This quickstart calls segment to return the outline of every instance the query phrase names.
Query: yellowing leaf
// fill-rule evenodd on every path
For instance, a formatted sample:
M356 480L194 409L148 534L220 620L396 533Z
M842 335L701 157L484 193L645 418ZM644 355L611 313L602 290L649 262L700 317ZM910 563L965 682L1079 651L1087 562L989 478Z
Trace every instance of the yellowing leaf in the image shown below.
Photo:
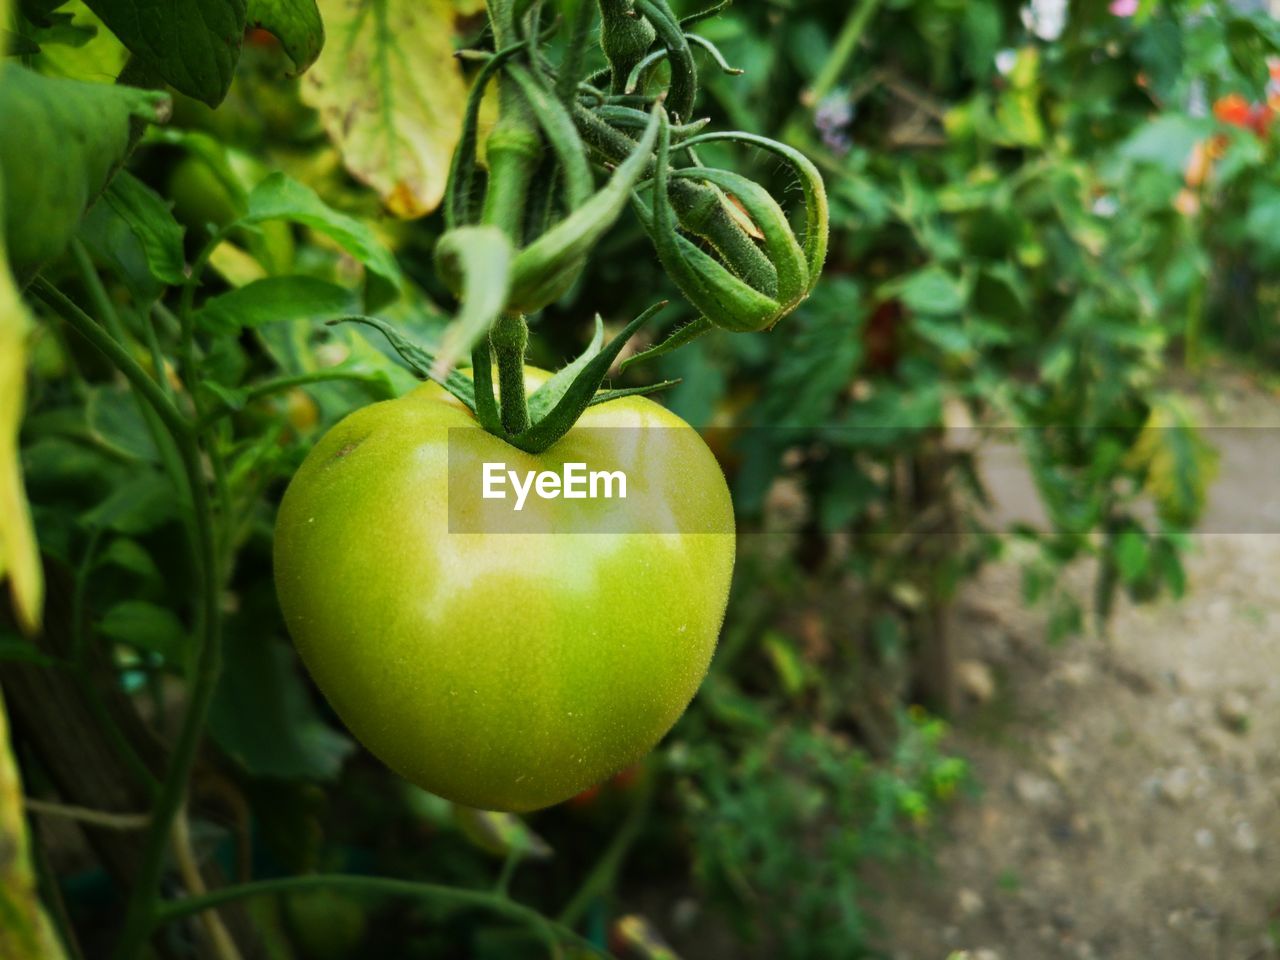
M253 256L240 247L230 242L225 242L216 247L209 260L211 267L235 289L267 277L267 271Z
M303 99L320 113L326 131L343 156L345 166L355 178L375 188L391 214L406 219L424 216L438 207L443 197L451 156L459 137L466 90L460 67L453 55L455 7L451 0L320 0L319 6L330 39L318 61L302 82Z
M464 835L474 844L480 848L496 855L505 856L517 850L524 859L543 860L552 857L553 849L518 816L507 813L477 810L459 805L454 805L455 821Z
M24 488L18 453L18 434L22 416L25 387L26 346L30 320L12 279L2 235L0 233L0 578L7 576L19 626L29 634L38 632L43 601L43 581L41 565ZM3 208L3 199L0 195L0 212Z
M1129 454L1129 467L1145 472L1144 490L1152 497L1161 521L1169 527L1185 529L1194 524L1203 512L1209 487L1218 470L1218 454L1199 433L1191 415L1178 400L1166 397L1154 404L1148 419Z
M615 922L613 930L614 938L626 946L632 954L645 960L679 960L678 954L665 942L655 926L644 917L636 915L626 915Z
M17 767L10 749L4 703L0 698L0 849L5 853L0 859L0 957L28 960L61 960L65 955L38 899L36 883L30 860L28 837L22 807L22 789Z

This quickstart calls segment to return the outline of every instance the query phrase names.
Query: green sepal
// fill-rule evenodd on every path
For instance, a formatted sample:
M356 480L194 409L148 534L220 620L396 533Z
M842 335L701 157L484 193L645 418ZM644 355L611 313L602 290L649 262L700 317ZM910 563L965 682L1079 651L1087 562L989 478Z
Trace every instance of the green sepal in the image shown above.
M438 379L433 374L437 358L432 352L417 345L405 337L391 324L379 318L365 315L351 315L327 321L326 325L331 326L343 323L357 323L372 327L380 331L412 372L421 379L435 382L464 404L473 413L477 413L474 382L455 369L446 376Z
M612 365L626 344L643 325L668 304L664 301L649 308L634 320L613 340L583 366L549 412L527 429L508 441L518 448L531 453L539 453L547 449L569 432L584 411L591 405Z
M645 210L643 202L636 202L637 214L651 237L663 266L693 306L717 326L737 332L761 330L771 326L780 315L778 302L755 289L733 274L723 265L679 233L677 219L668 195L670 176L670 138L665 115L659 136L651 211Z
M628 76L623 90L624 94L633 94L639 86L642 77L649 69L668 57L670 52L667 47L649 54L635 65ZM700 47L709 53L715 63L723 73L736 76L746 73L743 69L732 67L715 44L710 40L695 34L686 34L685 38L687 42Z
M687 40L693 44L700 47L710 55L717 66L722 72L728 75L736 76L744 74L745 70L731 66L716 45L710 40L698 34L686 34Z
M695 320L680 327L661 342L624 360L620 366L620 371L624 372L634 365L656 359L693 342L715 328L714 324L703 315Z
M569 113L562 101L521 64L511 63L506 66L506 72L516 83L543 131L560 163L568 207L572 211L582 206L591 195L594 184L584 145Z
M522 41L495 53L488 59L477 74L468 93L459 142L453 153L447 186L445 210L446 226L450 229L475 223L479 218L476 184L479 113L485 89L489 81L510 57L528 45Z
M662 265L692 305L700 311L716 326L734 332L752 332L767 329L781 317L778 301L758 291L729 271L726 267L684 236L657 227L644 205L639 203L635 211L653 239Z
M482 427L492 434L501 435L501 425L500 414L494 392L492 369L493 364L491 347L487 336L481 339L472 352L472 375L476 416Z
M435 256L438 273L461 298L457 318L446 328L436 359L432 379L442 380L459 360L468 354L487 333L495 320L504 310L509 292L511 268L514 250L510 240L500 228L489 226L465 226L448 231L440 239L436 247Z
M668 109L681 121L687 121L691 116L698 83L696 66L688 40L679 22L665 0L636 0L636 9L653 24L659 40L666 46L671 67L671 76L667 100Z
M668 50L664 48L648 54L635 65L627 76L622 92L629 95L635 93L642 76L649 68L667 58Z
M789 312L804 299L811 290L810 277L806 254L797 240L785 212L768 191L763 186L736 172L715 168L692 167L675 170L672 175L681 178L701 180L712 184L736 198L763 236L765 252L777 271L777 298L783 312Z
M700 22L713 18L731 7L733 0L721 0L721 2L717 3L710 7L698 12L685 17L680 20L680 26L686 29Z
M658 134L659 108L655 108L650 124L629 157L619 165L607 184L579 208L518 254L513 265L509 308L530 314L552 302L547 296L547 276L559 273L583 261L603 234L613 225L626 205L631 192L649 162Z
M762 136L739 131L701 134L682 142L675 150L693 149L699 144L727 140L744 143L761 148L778 156L789 162L798 174L805 198L806 214L805 236L802 243L809 269L811 283L816 283L826 259L829 239L829 210L825 186L818 168L799 151L788 145Z
M675 379L648 385L603 391L599 392L591 400L588 406L596 406L615 400L639 396L648 396L677 385L683 381L679 379Z
M594 113L613 127L624 130L645 129L650 121L650 114L646 111L618 105L605 104L598 107L592 108ZM671 132L673 143L700 133L711 123L710 117L684 124L671 124Z
M559 370L532 393L528 399L531 420L537 422L553 408L582 370L601 351L604 341L604 325L598 313L595 318L595 330L591 341L585 350L573 361Z

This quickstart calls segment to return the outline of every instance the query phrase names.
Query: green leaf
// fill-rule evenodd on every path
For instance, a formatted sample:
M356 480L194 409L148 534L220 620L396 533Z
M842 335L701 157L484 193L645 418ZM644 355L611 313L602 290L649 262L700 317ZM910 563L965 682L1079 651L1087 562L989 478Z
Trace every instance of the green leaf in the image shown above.
M189 657L188 633L176 615L170 610L145 601L128 600L117 604L108 610L99 625L99 632L109 639L158 655L169 665L183 670Z
M43 27L33 31L32 38L41 48L39 57L28 64L43 75L93 81L119 76L129 56L129 52L82 0L64 0L57 4L57 12L46 17Z
M148 7L135 0L87 0L87 4L134 55L139 63L179 91L214 107L224 98L230 86L239 56L246 23L246 0L168 0L161 6Z
M1250 200L1245 219L1245 232L1265 261L1274 264L1280 263L1280 190L1265 181L1260 183L1251 191Z
M1171 174L1181 177L1193 148L1213 131L1213 124L1209 121L1176 114L1164 114L1137 129L1119 148L1119 155L1132 161L1152 164Z
M656 927L646 918L636 915L627 915L617 920L613 928L614 937L625 946L629 954L643 960L680 960L679 956L663 939Z
M248 400L248 391L243 388L229 388L211 379L200 380L201 389L212 395L221 409L232 411L240 411ZM206 410L206 414L210 411Z
M132 573L145 580L159 582L162 578L159 568L149 553L137 541L123 537L116 537L95 560L95 567L113 566Z
M207 330L229 333L246 328L256 328L267 324L291 321L321 322L350 313L358 307L358 298L353 291L339 285L311 277L296 275L266 278L209 299L196 314L196 322Z
M783 634L776 631L769 631L763 640L763 647L773 667L782 690L789 697L794 697L801 693L808 684L808 670L805 662L790 639Z
M942 267L929 266L891 285L890 289L897 293L906 307L915 313L933 316L945 316L959 314L965 307L967 300L967 292L962 281Z
M354 743L322 720L298 674L293 652L284 644L263 638L260 633L247 629L227 630L224 655L228 664L221 676L209 714L209 731L216 742L252 776L288 780L332 780L340 771L344 761L354 749Z
M1118 570L1124 582L1129 585L1137 583L1147 570L1149 560L1148 537L1140 530L1128 529L1119 534L1115 542L1115 559Z
M249 195L249 212L238 222L248 225L279 219L302 224L330 238L373 273L391 283L398 292L404 289L404 281L398 263L369 227L354 218L330 208L313 190L277 171L259 183Z
M248 24L267 30L279 39L284 50L293 63L295 74L301 74L314 64L323 49L325 38L324 25L314 0L248 0Z
M168 286L180 286L185 280L185 263L183 249L183 228L173 216L168 206L160 196L127 171L121 171L112 181L104 196L108 205L128 226L141 245L151 274Z
M454 11L449 0L320 0L320 11L332 41L302 82L303 101L318 111L322 123L352 176L376 190L389 211L399 218L417 218L436 210L444 195L451 156L459 138L466 95L460 64L454 56Z
M1226 22L1225 39L1227 51L1234 66L1251 85L1255 94L1262 94L1269 75L1268 57L1280 51L1273 39L1264 32L1256 22L1246 17L1233 17Z
M924 316L912 317L911 329L919 336L940 350L943 354L965 362L971 362L975 357L974 344L965 327L961 322L954 320L941 321Z
M173 486L160 473L148 471L115 488L108 496L81 517L81 523L90 528L107 529L130 535L142 535L177 517L179 504L175 500Z
M97 440L127 458L150 462L158 462L159 456L153 440L139 407L139 401L124 388L99 387L91 391L86 402L86 413L90 432Z
M167 117L170 102L164 94L112 85L42 77L11 62L0 63L0 192L6 197L3 226L10 262L20 279L63 251L73 236L87 207L99 196L128 149L130 122L134 117L154 122Z
M98 203L90 208L80 225L76 238L85 245L96 265L111 272L122 282L137 305L141 306L155 303L165 291L165 284L155 277L142 243L129 224L107 203Z

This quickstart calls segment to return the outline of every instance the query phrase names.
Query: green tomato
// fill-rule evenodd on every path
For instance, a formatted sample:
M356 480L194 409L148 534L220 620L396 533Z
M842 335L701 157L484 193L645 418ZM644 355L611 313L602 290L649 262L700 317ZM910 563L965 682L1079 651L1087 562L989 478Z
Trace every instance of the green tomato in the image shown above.
M294 940L307 960L346 960L354 955L364 939L368 924L366 909L359 901L333 890L318 889L295 892L284 900L285 918Z
M280 604L296 647L318 685L353 734L394 771L433 793L469 807L524 812L563 801L633 763L650 750L683 712L706 673L723 619L734 561L733 512L727 485L713 454L687 424L649 399L627 398L590 408L567 436L541 455L525 454L485 431L459 402L431 383L400 399L371 405L348 416L318 441L292 481L280 506L275 537L275 577ZM602 518L618 505L599 500L526 500L519 532L450 532L448 468L451 453L461 461L504 463L513 471L560 471L564 463L585 462L594 470L625 471L630 510L667 519L670 528L648 533L607 525ZM531 389L548 375L529 370Z

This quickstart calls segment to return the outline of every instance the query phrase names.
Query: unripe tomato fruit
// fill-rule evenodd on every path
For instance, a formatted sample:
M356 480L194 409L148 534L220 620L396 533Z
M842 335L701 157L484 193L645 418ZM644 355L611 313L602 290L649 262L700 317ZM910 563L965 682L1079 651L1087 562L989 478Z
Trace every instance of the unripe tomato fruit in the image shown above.
M355 736L394 771L429 791L461 804L488 810L527 811L560 802L630 765L650 750L682 713L705 675L722 624L734 559L733 513L727 485L711 452L682 420L648 399L627 398L590 408L570 433L542 455L525 454L482 430L464 406L432 383L396 400L374 404L350 414L319 441L292 480L278 513L273 561L280 604L296 647L321 690ZM449 444L457 451L519 470L554 470L565 462L586 461L592 470L623 470L645 504L671 512L673 532L591 532L589 512L576 532L450 533L447 513ZM523 512L556 510L563 519L566 504L529 497ZM660 456L672 446L656 438L679 430L681 457ZM548 375L530 370L531 389Z

